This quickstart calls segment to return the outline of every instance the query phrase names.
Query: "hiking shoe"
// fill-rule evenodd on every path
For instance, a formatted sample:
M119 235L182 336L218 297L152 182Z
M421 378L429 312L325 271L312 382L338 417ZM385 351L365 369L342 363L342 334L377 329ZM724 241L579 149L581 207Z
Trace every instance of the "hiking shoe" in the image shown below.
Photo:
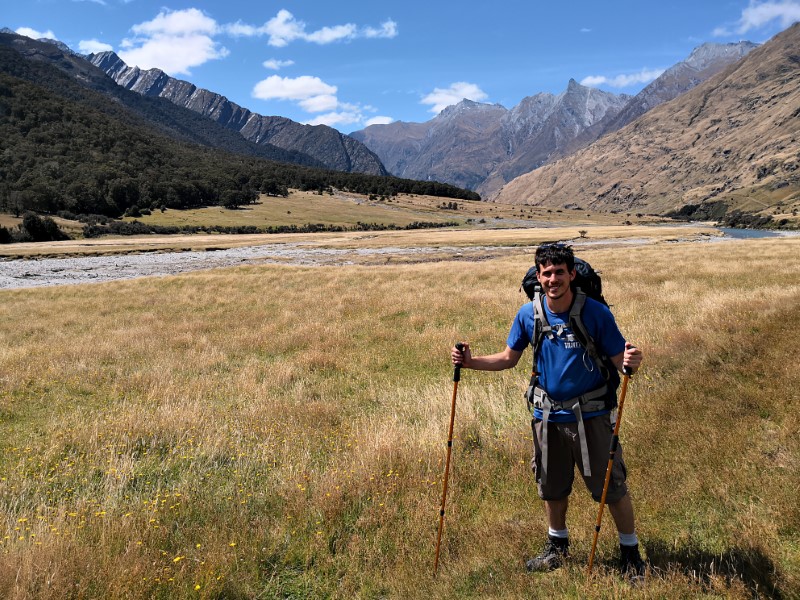
M549 537L543 549L539 555L526 561L526 569L530 572L545 572L554 570L562 566L564 560L568 555L569 544L568 539Z
M638 544L633 546L620 545L620 570L624 578L628 579L632 584L640 584L644 582L646 571L646 563L640 556Z

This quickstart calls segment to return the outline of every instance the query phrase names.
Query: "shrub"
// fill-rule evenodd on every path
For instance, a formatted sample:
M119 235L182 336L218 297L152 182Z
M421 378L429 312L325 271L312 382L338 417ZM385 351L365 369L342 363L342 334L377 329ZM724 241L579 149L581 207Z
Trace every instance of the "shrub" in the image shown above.
M25 231L32 241L36 242L45 241L53 241L69 239L67 235L62 232L52 218L48 217L41 217L31 212L25 212L20 228Z

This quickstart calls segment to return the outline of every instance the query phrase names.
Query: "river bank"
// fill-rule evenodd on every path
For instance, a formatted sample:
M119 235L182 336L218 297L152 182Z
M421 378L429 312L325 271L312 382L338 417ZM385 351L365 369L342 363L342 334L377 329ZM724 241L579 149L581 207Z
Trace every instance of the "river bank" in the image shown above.
M300 241L268 244L258 243L228 248L210 247L200 250L153 251L134 253L58 257L52 256L0 260L0 289L11 289L92 283L151 276L168 276L200 270L257 264L283 264L308 266L387 263L392 261L421 262L444 260L480 260L508 254L529 252L530 246L515 242L506 244L464 245L430 243L416 246L407 244L392 245L389 237L387 245L367 244L362 247L321 247L318 242L305 239ZM721 235L694 232L671 237L657 237L637 236L593 239L580 237L570 241L575 247L636 246L658 243L728 241L768 237L791 237L798 232L766 232L759 230L736 230L750 235L735 235L724 230ZM366 236L372 241L377 236Z

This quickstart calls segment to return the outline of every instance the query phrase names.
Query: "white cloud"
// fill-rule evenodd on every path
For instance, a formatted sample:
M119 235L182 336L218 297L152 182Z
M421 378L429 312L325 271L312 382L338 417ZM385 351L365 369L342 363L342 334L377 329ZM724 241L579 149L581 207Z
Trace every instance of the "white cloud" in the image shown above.
M585 27L578 30L582 33L590 33L592 30L589 28L585 28Z
M228 50L217 43L211 36L219 33L220 29L215 20L207 16L197 8L172 11L164 8L153 20L138 24L131 28L135 38L124 39L121 45L123 49L118 54L129 65L134 65L144 69L159 68L172 75L181 74L189 74L192 67L199 66L210 60L223 58L229 54Z
M213 34L217 32L217 23L197 9L191 8L173 11L164 8L153 20L132 26L132 32L149 36L164 35L172 35L176 36L201 34Z
M336 96L332 94L322 94L303 99L298 102L301 107L308 112L315 113L334 110L339 106L339 102Z
M617 88L623 88L640 84L646 84L652 81L661 75L665 69L643 69L639 72L630 74L621 74L610 78L602 75L588 76L581 80L581 85L595 87L605 84L610 87Z
M89 40L81 40L78 45L79 52L83 54L93 54L113 50L113 46L95 39Z
M336 94L337 88L326 83L317 77L311 76L302 76L295 78L285 78L277 75L273 75L256 84L252 92L253 97L266 100L274 99L300 101L307 100L319 96L331 96Z
M259 29L251 25L245 24L238 20L236 23L227 24L222 26L222 30L235 37L251 37L259 35Z
M394 120L388 117L377 117L367 120L365 113L377 112L373 106L342 102L337 97L337 87L324 82L320 78L312 76L302 76L295 78L273 75L257 83L252 92L252 96L257 99L291 101L308 113L321 113L305 123L315 125L323 124L331 126L358 125L377 123L387 123Z
M350 40L358 38L393 38L398 34L397 24L389 19L377 28L368 26L359 29L357 25L350 23L340 25L326 26L311 32L306 31L307 26L305 22L296 18L292 13L285 9L281 9L276 15L260 27L245 24L240 21L223 27L224 31L233 36L243 36L250 37L264 35L268 36L268 45L275 47L284 47L297 40L316 43L322 45L345 40Z
M789 26L800 19L800 2L785 0L781 2L768 1L766 2L759 2L751 0L750 4L742 12L742 16L739 23L738 33L745 33L753 29L758 29L774 21L779 21L781 27L785 28Z
M428 104L432 105L430 112L437 114L448 106L456 104L464 99L469 99L475 101L480 101L489 97L475 84L464 82L458 82L451 84L450 88L435 88L433 92L424 97L420 102L422 104Z
M365 123L366 126L381 124L388 124L394 122L394 118L386 116L377 116L369 119Z
M746 33L752 30L760 29L778 20L781 28L785 29L800 19L800 4L797 0L765 1L751 0L746 8L742 10L741 17L735 25L726 25L715 28L712 33L715 37L723 37Z
M310 34L304 35L303 38L307 41L323 45L341 40L352 39L356 36L357 30L355 24L347 24L331 27L325 27Z
M277 47L284 47L290 42L300 38L304 35L305 24L301 21L297 21L289 11L282 9L259 30L260 33L266 33L269 37L268 44Z
M273 70L278 70L284 67L290 66L294 64L294 60L286 60L270 59L263 62L262 64L265 68Z
M16 29L14 33L34 39L46 38L47 39L57 39L53 31L49 30L42 32L36 30L31 28L25 27L21 27Z
M313 125L327 125L332 127L346 125L360 124L363 119L361 112L356 110L357 111L348 111L332 112L320 115L311 120L306 122L306 124Z
M363 30L363 35L367 38L395 38L398 34L398 30L397 23L391 20L388 20L381 24L380 28L365 27Z

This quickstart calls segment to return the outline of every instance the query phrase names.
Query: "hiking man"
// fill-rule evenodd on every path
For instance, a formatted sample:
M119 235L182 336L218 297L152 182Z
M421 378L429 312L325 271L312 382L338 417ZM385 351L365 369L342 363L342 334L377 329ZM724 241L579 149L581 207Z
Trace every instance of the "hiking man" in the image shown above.
M540 337L540 348L535 351L534 377L529 393L529 401L533 406L534 471L539 495L544 502L548 527L548 539L541 553L525 563L528 571L547 571L560 567L568 553L569 543L566 516L576 462L584 481L596 503L601 500L613 427L610 414L616 403L616 372L613 386L603 375L603 365L591 357L571 327L570 311L578 294L571 284L576 277L575 260L571 246L560 244L542 244L535 253L536 277L542 289L540 323L545 318L547 335L538 337L536 301L527 303L520 308L511 326L505 350L491 355L473 356L468 343L464 343L462 353L456 346L451 349L451 361L468 369L497 371L515 367L527 346ZM622 448L618 447L614 459L607 497L610 512L618 530L621 554L620 567L624 575L640 580L644 576L645 565L639 553L632 503L626 485L626 470L622 457ZM609 370L635 372L641 364L642 352L624 339L608 306L580 294L586 300L580 313L583 326L599 352L610 360Z

